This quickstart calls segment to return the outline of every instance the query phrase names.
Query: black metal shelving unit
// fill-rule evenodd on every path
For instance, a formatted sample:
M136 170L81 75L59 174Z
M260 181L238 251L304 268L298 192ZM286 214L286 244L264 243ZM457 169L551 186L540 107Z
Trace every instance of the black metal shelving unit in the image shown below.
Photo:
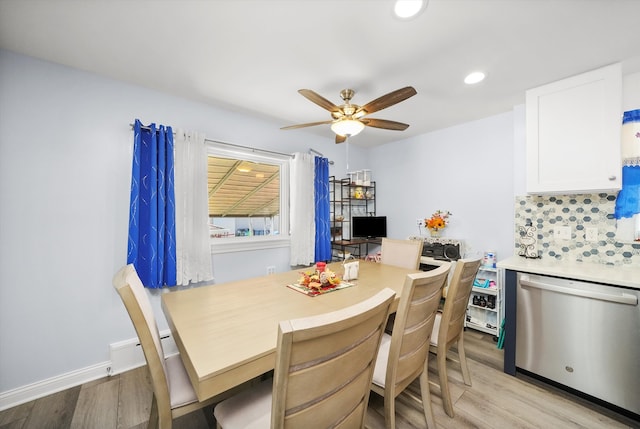
M355 257L360 257L360 245L374 243L370 240L353 240L351 228L353 216L376 216L376 185L375 181L371 181L368 185L353 183L349 178L337 179L332 175L329 180L330 188L330 211L332 244L332 248L338 251L337 259L344 258L347 246Z

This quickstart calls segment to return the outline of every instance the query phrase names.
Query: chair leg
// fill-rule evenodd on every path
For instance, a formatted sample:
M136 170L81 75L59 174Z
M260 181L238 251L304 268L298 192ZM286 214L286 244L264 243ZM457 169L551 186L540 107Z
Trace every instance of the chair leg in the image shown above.
M446 347L442 346L438 347L437 356L437 362L438 372L440 383L441 393L443 404L444 409L446 413L449 417L454 417L453 405L451 399L448 382L447 367L446 357L447 351Z
M150 429L157 429L159 425L159 422L158 407L156 399L155 394L153 394L151 407L151 411L147 428Z
M427 424L427 428L432 429L436 429L435 420L432 407L430 389L430 384L428 378L428 368L429 354L427 354L427 358L425 364L424 370L420 376L420 383L421 395L423 410Z
M465 351L464 346L464 342L463 338L465 334L461 333L458 339L457 344L458 354L460 362L461 369L465 385L470 386L472 385L471 378L467 363Z
M395 420L395 395L390 391L386 388L385 390L384 401L385 426L388 429L396 429Z

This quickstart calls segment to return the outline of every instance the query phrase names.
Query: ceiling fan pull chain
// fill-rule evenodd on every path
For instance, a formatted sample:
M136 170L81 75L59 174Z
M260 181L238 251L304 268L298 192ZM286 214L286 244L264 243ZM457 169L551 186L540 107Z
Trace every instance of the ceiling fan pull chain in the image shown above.
M349 172L349 139L347 138L345 146L346 148L346 164L347 176Z

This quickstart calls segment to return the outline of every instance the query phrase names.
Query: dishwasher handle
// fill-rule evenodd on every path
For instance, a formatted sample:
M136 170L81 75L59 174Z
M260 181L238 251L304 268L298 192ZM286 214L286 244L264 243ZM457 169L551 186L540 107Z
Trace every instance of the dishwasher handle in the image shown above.
M559 293L576 296L623 304L636 306L638 303L638 297L635 295L624 293L621 295L615 295L593 291L576 289L538 281L532 280L529 275L521 275L519 282L521 286L546 290Z

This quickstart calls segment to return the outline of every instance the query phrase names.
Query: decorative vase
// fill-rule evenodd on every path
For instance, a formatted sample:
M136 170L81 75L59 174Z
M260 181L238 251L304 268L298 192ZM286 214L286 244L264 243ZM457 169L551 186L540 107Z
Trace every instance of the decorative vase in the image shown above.
M434 228L429 230L430 232L430 236L435 238L440 236L440 231L438 229Z

